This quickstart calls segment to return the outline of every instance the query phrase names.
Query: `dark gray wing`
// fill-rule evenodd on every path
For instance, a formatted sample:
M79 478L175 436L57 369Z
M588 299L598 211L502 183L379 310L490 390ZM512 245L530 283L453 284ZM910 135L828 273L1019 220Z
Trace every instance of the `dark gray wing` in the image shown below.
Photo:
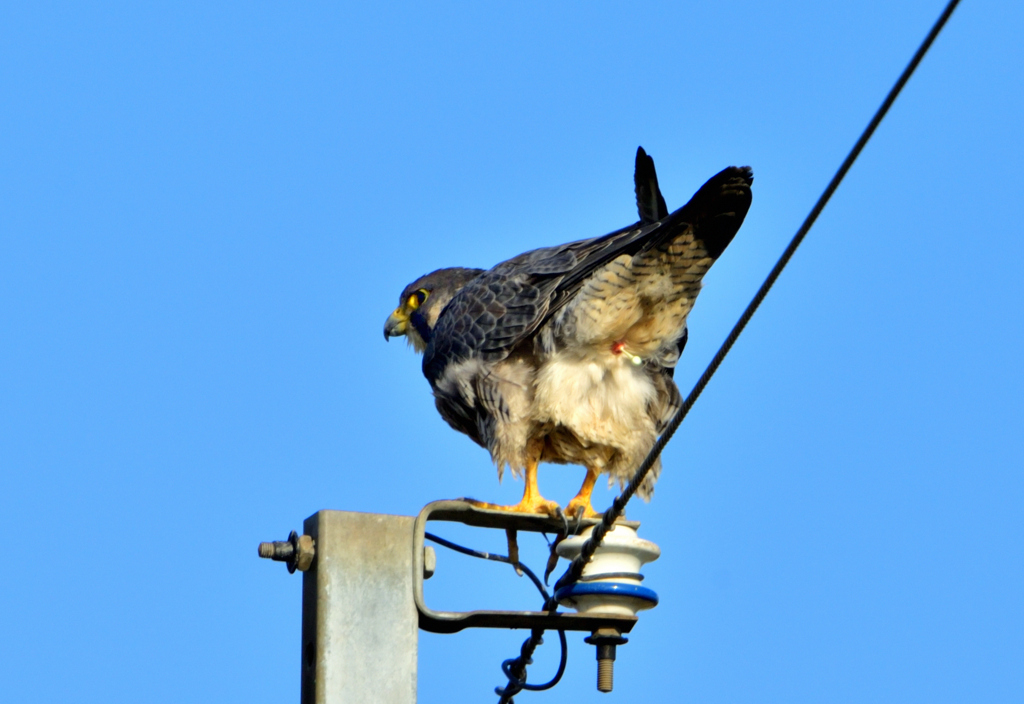
M504 359L517 344L534 332L547 316L551 306L553 295L564 276L580 266L575 250L579 242L559 247L540 249L525 253L503 263L473 279L446 306L432 332L423 361L424 374L433 382L450 362L474 358L489 362Z
M502 263L469 282L444 309L432 333L423 360L424 375L434 384L449 364L470 359L492 362L504 359L520 344L527 340L554 314L577 294L585 282L601 267L622 254L633 256L653 249L691 228L709 258L717 258L736 234L750 205L752 176L749 168L729 167L710 179L687 204L659 222L635 225L598 238L528 252Z

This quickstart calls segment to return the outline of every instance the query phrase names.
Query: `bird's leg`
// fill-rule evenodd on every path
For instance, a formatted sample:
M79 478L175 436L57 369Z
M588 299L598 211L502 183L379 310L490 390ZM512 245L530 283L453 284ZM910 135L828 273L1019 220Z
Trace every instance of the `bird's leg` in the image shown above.
M569 503L566 507L565 512L570 518L574 518L582 509L582 518L597 518L602 515L594 510L591 503L591 495L600 472L599 467L588 466L586 476L582 486L578 493Z
M520 513L545 514L554 517L560 516L561 510L557 502L546 500L539 492L537 481L537 469L543 449L543 440L532 440L527 449L527 460L525 468L525 487L523 497L518 504L509 506L499 505L476 501L471 502L482 508Z
M549 514L553 517L558 516L561 509L556 502L547 500L540 494L537 481L537 468L539 463L540 451L530 452L525 469L525 486L523 498L517 505L507 508L512 512Z

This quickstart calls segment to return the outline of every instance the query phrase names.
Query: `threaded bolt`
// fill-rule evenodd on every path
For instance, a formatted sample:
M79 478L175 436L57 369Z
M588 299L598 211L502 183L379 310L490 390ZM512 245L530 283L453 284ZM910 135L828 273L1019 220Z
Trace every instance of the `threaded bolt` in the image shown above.
M287 561L291 559L295 552L295 548L293 544L287 541L260 542L258 549L258 553L261 558L270 559L277 561Z
M274 542L260 542L258 549L259 558L272 559L278 551L278 543ZM282 543L290 548L290 544L285 541L278 541Z
M315 555L315 542L311 536L305 535L300 536L293 530L286 541L261 542L258 547L259 557L287 563L289 572L293 572L297 569L302 572L309 569Z
M613 681L614 659L600 659L598 663L597 688L601 693L608 693L612 691L613 687Z
M596 657L598 665L597 682L597 689L603 693L610 693L613 688L613 680L614 662L616 658L616 646L628 642L616 629L600 629L591 636L585 639L585 642L596 646Z

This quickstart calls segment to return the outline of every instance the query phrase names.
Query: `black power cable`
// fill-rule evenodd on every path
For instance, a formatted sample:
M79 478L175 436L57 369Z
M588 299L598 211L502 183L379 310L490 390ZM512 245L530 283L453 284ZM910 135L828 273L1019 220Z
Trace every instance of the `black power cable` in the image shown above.
M619 517L678 428L789 261L888 111L958 4L960 0L951 0L943 12L832 179L728 336L678 411L657 441L620 496L615 499L570 567L556 583L555 590L578 580L584 568L608 531Z
M620 496L615 499L583 546L581 552L555 584L555 591L578 580L587 564L616 520L621 516L626 506L726 356L809 231L831 197L863 149L959 3L959 0L950 0L940 16L837 171L803 223L678 411L641 464ZM534 630L534 636L523 645L521 655L515 662L523 673L535 646L529 647L534 637L539 641L540 633ZM503 694L498 704L509 704L512 700L510 694ZM555 610L558 604L546 599L545 610Z
M503 696L506 691L512 690L510 696L522 690L541 691L554 687L563 676L567 662L567 642L564 630L559 630L560 648L560 660L558 668L553 678L546 683L538 685L525 682L525 668L521 671L514 669L517 659L508 659L502 663L502 669L509 681L508 688L496 688L496 693ZM424 538L454 551L477 558L509 564L519 569L528 576L544 598L546 607L552 600L543 583L532 570L522 563L514 561L507 556L480 551L462 546L428 532L424 532ZM530 661L535 647L542 644L541 632L537 634L538 642L532 646L524 661Z

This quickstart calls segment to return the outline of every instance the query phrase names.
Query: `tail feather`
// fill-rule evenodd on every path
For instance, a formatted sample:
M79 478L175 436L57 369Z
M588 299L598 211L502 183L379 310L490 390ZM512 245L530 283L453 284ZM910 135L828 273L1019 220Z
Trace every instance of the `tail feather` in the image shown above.
M660 191L653 159L645 151L642 147L638 147L636 155L634 179L638 212L641 223L645 224L654 222L665 218L668 214L666 203Z
M710 257L717 259L736 235L745 218L752 201L751 188L753 177L751 167L728 167L708 180L686 204L672 215L673 219L691 223L695 231L695 237L703 242L705 249Z

